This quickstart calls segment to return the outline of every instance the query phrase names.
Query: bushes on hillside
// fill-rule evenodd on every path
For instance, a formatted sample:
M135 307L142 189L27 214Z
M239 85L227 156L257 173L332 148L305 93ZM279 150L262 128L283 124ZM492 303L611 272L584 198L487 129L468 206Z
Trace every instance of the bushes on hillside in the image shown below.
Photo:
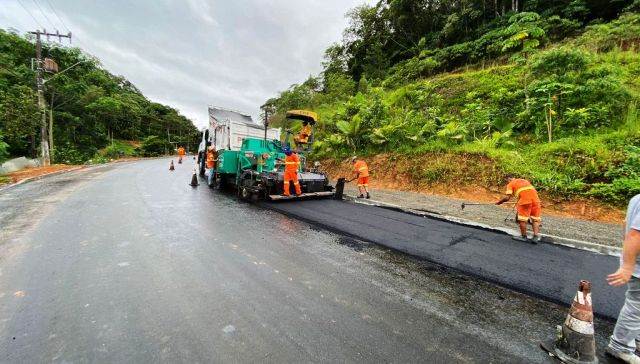
M3 137L1 131L0 134L0 162L3 162L8 156L9 155L8 150L9 146L8 144L4 142Z
M542 190L565 196L594 196L613 203L619 203L635 191L638 178L627 175L614 175L612 170L634 158L623 146L639 144L640 118L636 107L640 101L640 55L637 51L639 14L627 14L611 23L590 26L584 35L557 46L539 49L551 39L561 39L563 32L576 33L581 26L583 8L577 2L564 9L574 18L568 20L557 16L546 17L531 13L523 13L500 19L500 26L489 26L481 37L430 50L428 40L423 39L412 49L413 55L389 68L385 80L376 80L365 73L360 83L354 83L347 75L352 92L335 98L335 82L327 83L349 67L339 47L335 48L332 73L324 75L324 88L316 92L311 83L296 85L269 102L280 115L288 109L301 107L312 108L320 113L320 121L316 127L315 156L343 158L351 153L366 154L390 152L394 155L428 153L475 154L491 158L501 170L530 178ZM475 62L474 68L446 73L441 71ZM495 63L487 68L486 61Z
M592 188L589 192L589 195L614 203L623 204L636 194L640 194L640 147L631 145L625 147L624 158L620 164L613 166L604 174L612 182L608 183L600 183L594 184Z
M168 151L172 151L172 146L156 136L149 136L143 140L141 145L136 151L141 155L147 157L153 157L162 155Z

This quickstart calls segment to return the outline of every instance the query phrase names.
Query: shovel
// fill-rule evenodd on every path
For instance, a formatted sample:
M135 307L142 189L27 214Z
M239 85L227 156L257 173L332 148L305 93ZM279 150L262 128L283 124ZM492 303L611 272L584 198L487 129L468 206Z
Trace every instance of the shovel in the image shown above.
M463 202L461 205L461 209L464 210L466 206L484 206L495 205L495 203L471 203ZM517 202L506 202L503 204L514 204Z

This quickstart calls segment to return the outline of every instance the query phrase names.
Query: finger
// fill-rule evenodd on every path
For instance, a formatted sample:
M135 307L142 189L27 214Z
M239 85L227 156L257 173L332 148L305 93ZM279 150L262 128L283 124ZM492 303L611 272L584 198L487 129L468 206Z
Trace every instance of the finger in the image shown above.
M624 277L620 277L611 281L611 284L618 286L624 284L628 282L628 281L629 280Z
M619 278L615 278L613 279L608 279L608 283L611 285L615 285L614 286L619 284L620 280Z
M624 280L624 278L620 276L612 276L614 277L609 277L607 280L610 282L620 281Z

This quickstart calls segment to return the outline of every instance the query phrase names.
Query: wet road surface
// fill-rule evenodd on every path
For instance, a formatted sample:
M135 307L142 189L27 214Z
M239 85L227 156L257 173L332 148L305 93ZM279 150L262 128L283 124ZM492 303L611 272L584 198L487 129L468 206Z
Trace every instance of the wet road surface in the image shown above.
M471 363L552 362L538 347L538 341L553 337L555 326L564 320L566 308L475 279L360 240L328 232L279 213L237 201L235 197L208 189L204 184L194 190L188 186L192 165L176 165L176 172L168 172L168 160L150 160L74 172L0 191L0 334L0 362L23 363L46 362L168 362L223 362L394 362ZM599 320L596 324L598 346L602 349L612 323Z
M457 224L444 220L423 217L379 207L328 200L317 201L301 201L295 204L275 203L263 203L269 208L309 221L337 232L350 235L404 252L517 290L557 302L570 305L580 280L589 280L592 284L594 312L609 318L616 318L624 302L624 289L615 288L608 285L604 277L617 270L620 261L617 257L551 244L542 243L537 245L514 241L510 236L503 233Z

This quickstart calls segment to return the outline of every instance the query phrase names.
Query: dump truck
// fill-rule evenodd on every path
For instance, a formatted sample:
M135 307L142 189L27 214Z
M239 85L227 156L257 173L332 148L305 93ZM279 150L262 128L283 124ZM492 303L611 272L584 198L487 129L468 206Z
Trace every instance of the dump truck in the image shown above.
M292 148L289 138L292 133L288 131L283 141L269 137L269 130L265 132L263 127L263 138L247 137L243 139L238 150L228 149L218 149L218 162L215 167L215 176L211 187L220 189L228 187L235 187L240 198L255 200L261 199L272 200L284 200L314 198L325 198L334 196L334 189L329 182L327 175L319 170L319 164L314 164L313 168L307 167L307 156L311 150L313 138L303 145ZM283 196L284 172L285 147L290 148L300 156L300 163L298 176L302 194L298 196ZM317 120L317 113L301 110L287 111L287 119L304 121L313 126Z

